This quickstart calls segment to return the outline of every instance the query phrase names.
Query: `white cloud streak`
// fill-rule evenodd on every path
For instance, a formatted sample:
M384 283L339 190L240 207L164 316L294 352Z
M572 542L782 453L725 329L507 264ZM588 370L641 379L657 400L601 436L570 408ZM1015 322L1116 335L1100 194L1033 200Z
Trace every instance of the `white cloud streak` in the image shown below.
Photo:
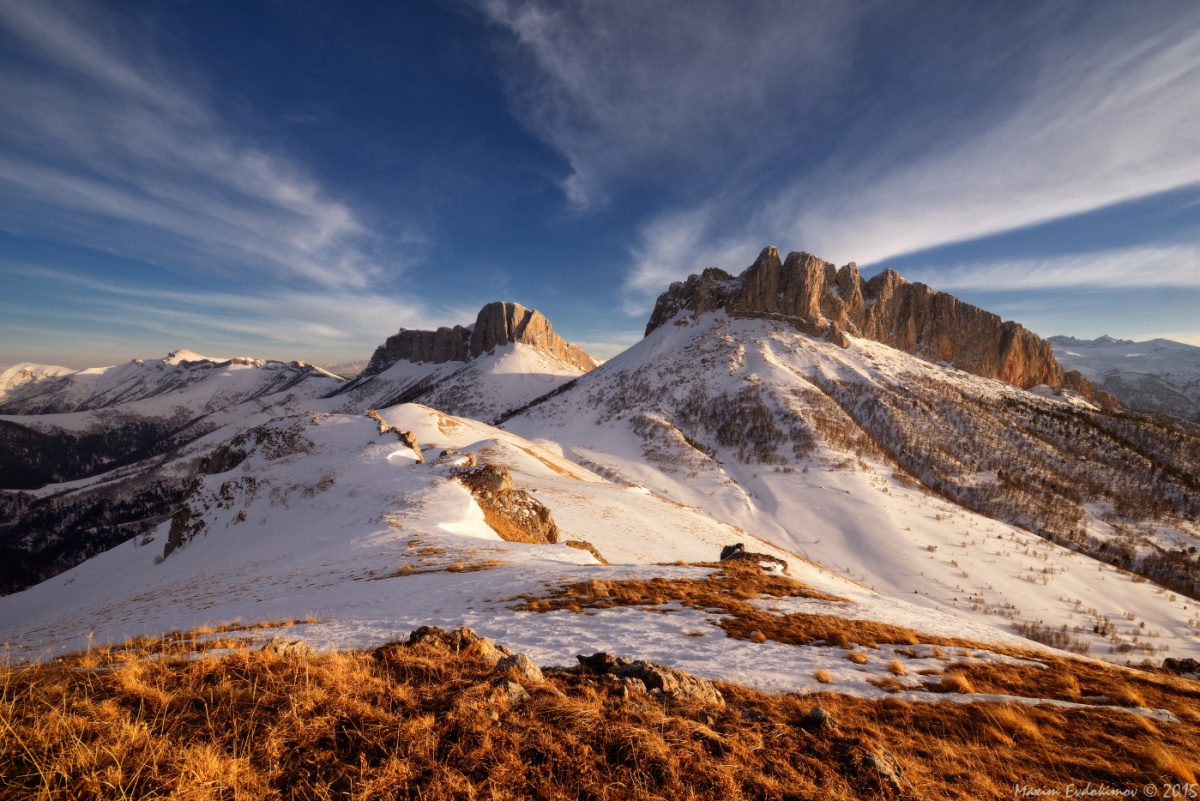
M332 287L364 287L380 270L364 252L372 236L347 205L329 197L322 187L289 159L235 137L181 69L162 60L139 30L89 4L14 2L0 4L0 26L18 45L0 71L0 103L8 110L0 130L0 225L13 232L43 234L168 265L220 271L249 270L278 278L301 278Z
M791 110L770 105L783 94L800 111L832 87L833 77L847 68L840 52L853 33L854 20L867 11L866 6L827 1L776 4L711 2L653 3L629 0L613 3L551 3L522 0L475 0L488 21L509 32L516 45L506 62L505 76L513 111L524 124L567 157L571 171L561 184L572 206L584 208L604 201L613 178L668 179L673 170L704 171L712 159L757 160L745 144L755 141L767 152L802 132L804 120L787 127Z
M814 190L812 183L785 192L765 211L770 227L830 259L866 262L1042 222L1200 182L1200 155L1195 132L1200 129L1200 30L1194 13L1191 25L1162 25L1152 32L1138 31L1131 37L1116 34L1102 41L1066 38L1049 42L1038 74L1020 104L994 125L960 140L950 131L917 160L889 164L886 150L859 168L831 163L816 182L820 204L805 202Z
M668 283L711 263L738 271L766 244L811 251L833 261L862 263L1053 220L1200 182L1200 8L1183 2L1147 7L1123 4L1031 8L986 20L989 53L978 53L947 23L947 42L926 40L904 15L921 5L884 7L895 29L912 38L912 61L875 66L912 72L903 97L874 96L846 65L872 61L857 36L871 11L813 4L553 4L531 0L479 0L489 19L512 34L518 55L506 63L513 109L529 128L567 157L572 170L563 187L573 205L589 206L615 186L651 185L670 198L672 179L685 174L688 190L708 195L698 201L675 201L641 226L630 248L626 311L639 314ZM959 90L978 79L997 99L974 109L924 107L923 70L959 81ZM844 126L849 135L797 167L787 157L806 152L813 126ZM828 97L854 94L864 117L855 125L823 116L831 107ZM987 59L1008 54L1009 47L1028 54L989 73ZM1125 281L1119 268L1089 272L1088 283ZM773 174L744 168L776 162L792 165ZM1062 280L1077 273L1060 265L1048 274ZM966 10L951 3L943 8L947 21Z
M1041 259L1011 260L922 269L905 269L906 280L926 283L941 291L978 291L989 292L1023 290L1086 289L1138 289L1163 288L1200 289L1200 249L1182 246L1166 248L1139 248L1070 255Z
M460 306L433 307L416 299L403 300L351 288L333 289L276 288L256 291L205 291L164 289L33 265L0 263L0 275L56 288L61 307L46 314L63 316L54 329L76 361L95 349L90 341L71 340L84 330L102 336L118 321L141 332L137 339L152 340L168 350L183 347L201 352L207 348L221 350L217 355L245 355L318 361L325 358L367 358L372 348L400 327L427 328L471 322L479 309Z

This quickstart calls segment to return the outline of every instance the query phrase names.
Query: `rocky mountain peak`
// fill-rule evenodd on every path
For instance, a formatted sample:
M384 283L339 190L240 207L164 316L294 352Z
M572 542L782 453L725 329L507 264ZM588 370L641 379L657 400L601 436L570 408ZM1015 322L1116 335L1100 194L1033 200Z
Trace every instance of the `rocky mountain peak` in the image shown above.
M547 353L567 364L585 371L593 368L599 363L580 348L565 341L555 333L547 318L538 311L528 309L516 303L496 301L483 306L472 326L439 327L436 331L403 329L386 340L375 352L361 375L368 376L379 374L399 361L423 363L467 362L498 347L514 343L529 345Z
M1079 375L1068 378L1054 357L1051 344L1019 325L920 283L910 283L890 268L864 282L854 262L840 268L807 252L792 252L782 262L776 247L766 247L751 266L736 277L714 267L674 284L659 297L646 330L647 335L686 310L694 315L722 309L732 317L778 319L814 336L827 336L833 341L844 341L839 332L875 340L926 359L944 362L984 377L997 378L1025 388L1036 385L1068 386L1089 397L1098 397L1088 382Z

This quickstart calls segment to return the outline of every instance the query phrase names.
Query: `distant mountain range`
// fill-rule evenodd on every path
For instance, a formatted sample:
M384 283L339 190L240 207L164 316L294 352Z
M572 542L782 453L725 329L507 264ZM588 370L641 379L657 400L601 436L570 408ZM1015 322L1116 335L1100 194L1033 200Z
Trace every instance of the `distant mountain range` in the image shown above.
M1200 347L1163 339L1136 342L1103 336L1093 340L1083 340L1067 336L1053 336L1048 339L1053 344L1055 358L1068 369L1077 370L1095 384L1114 396L1127 408L1169 414L1182 419L1200 422Z

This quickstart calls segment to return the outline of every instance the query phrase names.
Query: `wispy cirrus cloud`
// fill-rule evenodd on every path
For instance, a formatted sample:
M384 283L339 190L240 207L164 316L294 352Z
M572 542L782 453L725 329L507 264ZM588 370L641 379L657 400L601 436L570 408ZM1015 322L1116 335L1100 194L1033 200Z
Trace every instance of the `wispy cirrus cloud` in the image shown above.
M94 4L62 2L0 3L0 37L6 40L0 73L0 102L8 110L0 134L0 225L10 232L41 235L173 266L228 274L248 271L277 278L297 278L330 287L364 287L380 270L370 257L371 233L347 204L333 197L298 164L262 144L241 138L223 121L206 96L201 80L155 50L146 31Z
M583 207L612 192L643 195L648 186L656 192L660 208L635 228L625 282L626 310L640 314L666 285L709 263L740 270L766 244L809 250L833 261L869 264L889 257L1049 221L1200 182L1200 152L1193 133L1200 128L1200 6L1166 1L1149 14L1143 6L1109 2L993 10L952 3L891 3L871 10L842 4L619 4L562 6L538 0L479 0L489 19L510 33L514 53L505 63L513 112L571 164L563 187L571 204ZM1091 280L1120 281L1117 269L1091 275Z
M1041 259L1004 260L904 270L905 279L927 283L942 291L1007 292L1017 290L1094 289L1200 289L1200 248L1178 246L1137 248L1068 255Z
M824 1L788 4L752 2L734 4L704 0L682 4L643 3L631 0L615 3L556 3L521 0L475 0L486 19L511 35L503 72L514 113L531 130L561 152L571 168L561 185L571 205L582 209L603 202L615 180L668 181L681 171L704 171L721 159L725 169L757 162L758 147L765 154L803 135L805 127L822 125L819 120L804 120L802 114L830 90L848 67L843 55L869 5Z
M40 328L45 346L60 351L72 367L90 366L89 360L110 356L111 343L104 338L115 326L127 330L124 341L134 340L169 349L184 347L199 351L216 350L208 355L249 355L274 358L339 359L369 356L370 347L362 343L379 343L399 327L425 328L461 324L474 318L478 308L451 304L436 306L414 298L398 298L350 288L315 287L310 289L279 287L259 291L170 289L117 278L81 275L69 270L9 262L0 264L0 278L14 287L24 282L52 288L59 299L55 317L39 314L48 324ZM2 329L15 333L30 327L13 321L21 311L0 301L7 318Z

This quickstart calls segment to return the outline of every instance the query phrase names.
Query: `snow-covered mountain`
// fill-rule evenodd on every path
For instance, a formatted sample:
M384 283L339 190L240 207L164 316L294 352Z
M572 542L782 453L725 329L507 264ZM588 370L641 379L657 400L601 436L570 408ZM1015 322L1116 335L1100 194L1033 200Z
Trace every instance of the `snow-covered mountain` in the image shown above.
M136 359L121 365L70 371L64 368L25 364L17 365L0 373L0 415L41 415L98 410L161 398L168 398L177 405L186 405L197 414L207 413L268 396L296 389L308 396L316 397L335 391L341 379L320 368L300 362L289 363L242 357L217 359L204 356L180 349L161 359L146 361Z
M236 420L258 412L330 395L345 381L325 371L300 362L287 363L246 358L212 359L181 349L157 361L134 360L122 365L65 372L58 368L35 369L22 365L15 375L44 375L40 380L6 381L0 396L0 488L27 488L85 477L99 471L167 451Z
M1102 336L1094 340L1082 340L1067 336L1055 336L1048 339L1054 346L1056 359L1068 369L1076 370L1114 396L1126 407L1143 411L1166 413L1182 419L1200 422L1200 347L1159 338L1142 342Z
M34 587L0 599L0 636L30 659L83 644L228 620L310 620L294 634L322 647L375 645L422 625L470 626L547 664L598 650L631 654L764 689L810 691L830 680L837 689L879 698L888 660L904 657L937 669L935 642L956 636L983 645L957 648L956 661L1026 659L1035 639L1121 661L1199 656L1200 440L1191 428L1120 411L1081 376L1070 377L1033 333L892 274L873 284L811 257L766 252L742 277L710 272L674 286L661 298L643 342L592 370L576 364L539 391L526 374L555 350L520 341L510 320L533 320L532 314L507 303L488 313L506 332L503 343L474 327L398 334L377 351L371 367L342 393L240 420L187 446L207 456L171 520ZM740 609L685 597L691 582L712 581L721 549L738 542L769 559L783 559L808 594L752 598ZM803 642L745 626L750 614L830 616L853 624L870 621L915 631L854 660L830 636ZM493 519L497 497L523 492L508 522L553 518L557 536L538 543L517 540ZM409 402L382 408L396 389L451 407L471 401L500 427ZM925 701L919 676L889 678ZM478 486L467 467L475 460L496 473ZM617 586L638 588L630 600L603 602ZM506 392L496 377L515 374L519 391ZM588 604L550 601L589 595Z
M428 331L403 329L379 347L359 376L339 391L340 409L351 412L409 402L418 402L452 414L490 421L553 390L593 368L599 363L578 347L565 342L553 330L545 316L514 303L494 302L483 307L472 325Z

